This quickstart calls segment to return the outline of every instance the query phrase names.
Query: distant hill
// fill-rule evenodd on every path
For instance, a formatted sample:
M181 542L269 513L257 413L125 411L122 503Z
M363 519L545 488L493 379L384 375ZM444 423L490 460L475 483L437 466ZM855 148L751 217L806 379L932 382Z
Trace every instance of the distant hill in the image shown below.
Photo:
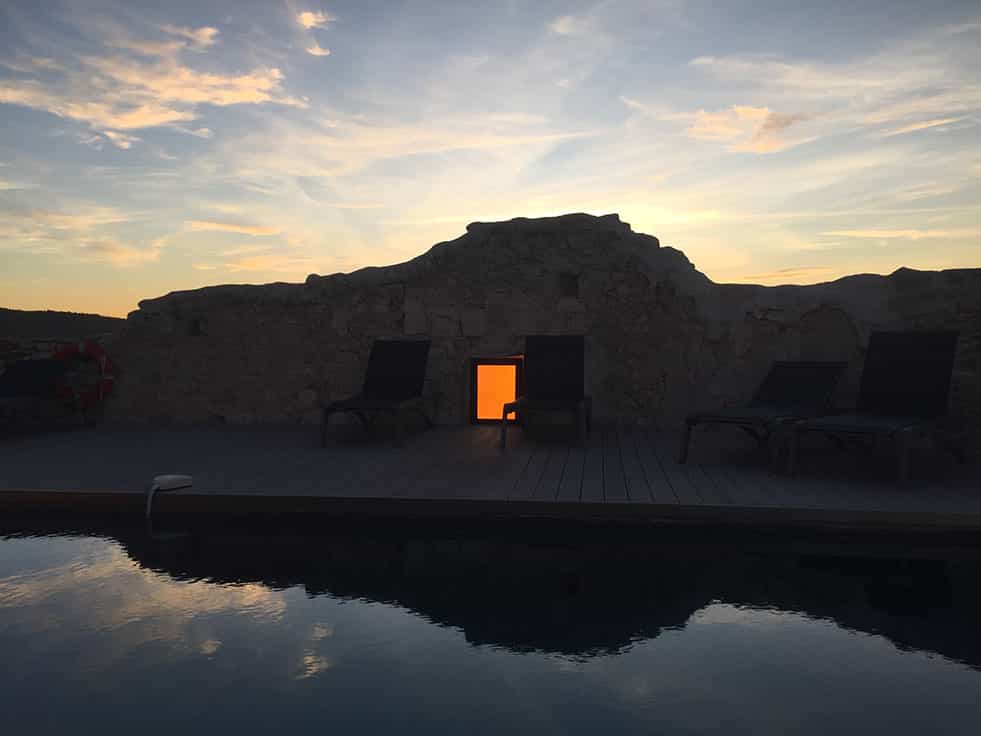
M0 338L7 339L42 338L48 337L63 338L79 338L91 335L111 332L124 322L123 319L92 314L46 310L42 311L30 311L0 308Z

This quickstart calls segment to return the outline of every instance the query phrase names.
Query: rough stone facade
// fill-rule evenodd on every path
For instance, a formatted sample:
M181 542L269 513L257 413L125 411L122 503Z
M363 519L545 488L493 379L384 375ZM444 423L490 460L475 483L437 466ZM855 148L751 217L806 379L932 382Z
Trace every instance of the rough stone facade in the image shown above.
M888 276L859 275L820 285L771 287L715 284L694 268L681 251L661 246L655 237L634 232L615 215L599 217L578 214L552 218L471 224L464 235L403 264L327 276L310 275L304 284L211 287L142 301L114 340L113 353L120 372L107 413L120 420L235 423L316 421L318 403L358 392L371 343L376 337L429 336L433 341L426 388L442 424L468 420L471 356L520 353L525 334L580 333L587 335L587 382L597 417L659 424L676 422L690 410L745 401L773 359L847 359L851 364L838 398L844 406L853 401L867 338L874 329L957 329L961 334L952 395L954 412L981 419L981 268L928 272L901 269Z

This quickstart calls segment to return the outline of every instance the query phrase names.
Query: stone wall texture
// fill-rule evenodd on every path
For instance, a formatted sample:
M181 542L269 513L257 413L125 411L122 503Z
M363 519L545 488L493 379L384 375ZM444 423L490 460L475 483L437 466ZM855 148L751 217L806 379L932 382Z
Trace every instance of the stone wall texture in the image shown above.
M655 237L634 232L618 216L572 215L469 225L466 234L403 264L327 276L312 275L302 284L209 287L142 301L113 339L113 356L120 370L115 393L105 410L111 419L174 422L282 423L318 421L317 404L358 392L371 343L377 337L428 336L433 340L426 388L440 423L461 423L469 419L470 357L521 353L525 334L586 334L587 340L586 377L597 417L631 422L674 423L692 410L746 401L774 359L834 359L850 361L837 401L845 407L854 400L869 332L879 329L955 329L961 333L953 383L952 410L977 422L981 417L981 268L930 272L901 269L888 276L858 275L819 285L770 287L716 284L695 269L681 251L661 246Z

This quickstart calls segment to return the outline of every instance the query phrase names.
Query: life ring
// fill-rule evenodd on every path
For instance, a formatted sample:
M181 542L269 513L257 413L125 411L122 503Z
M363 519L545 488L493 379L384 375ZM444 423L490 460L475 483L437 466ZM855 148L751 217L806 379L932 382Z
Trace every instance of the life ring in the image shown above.
M114 383L114 365L101 344L94 340L85 340L78 342L61 344L54 350L52 358L67 362L94 362L99 369L99 379L93 383L82 386L75 386L64 380L58 382L55 389L57 396L64 400L75 404L84 410L92 407L102 402L112 390Z

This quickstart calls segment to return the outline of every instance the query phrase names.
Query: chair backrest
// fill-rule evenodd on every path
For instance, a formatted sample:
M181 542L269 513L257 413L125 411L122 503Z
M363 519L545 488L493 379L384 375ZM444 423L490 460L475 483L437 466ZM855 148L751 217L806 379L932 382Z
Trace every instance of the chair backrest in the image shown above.
M49 358L45 359L27 359L18 361L8 365L0 375L0 395L10 397L25 397L46 398L54 395L56 381L64 375L68 366L65 361Z
M822 410L830 404L832 395L846 366L846 362L818 361L775 361L755 393L751 402L752 406L769 406L798 409L804 412Z
M421 396L426 373L431 340L408 340L380 339L373 342L363 385L363 395L370 398L400 400Z
M862 413L930 418L946 414L958 334L954 332L876 332L871 335L860 382L857 410Z
M526 336L523 370L525 396L531 399L556 400L575 400L584 398L584 363L585 343L583 335L535 336Z

